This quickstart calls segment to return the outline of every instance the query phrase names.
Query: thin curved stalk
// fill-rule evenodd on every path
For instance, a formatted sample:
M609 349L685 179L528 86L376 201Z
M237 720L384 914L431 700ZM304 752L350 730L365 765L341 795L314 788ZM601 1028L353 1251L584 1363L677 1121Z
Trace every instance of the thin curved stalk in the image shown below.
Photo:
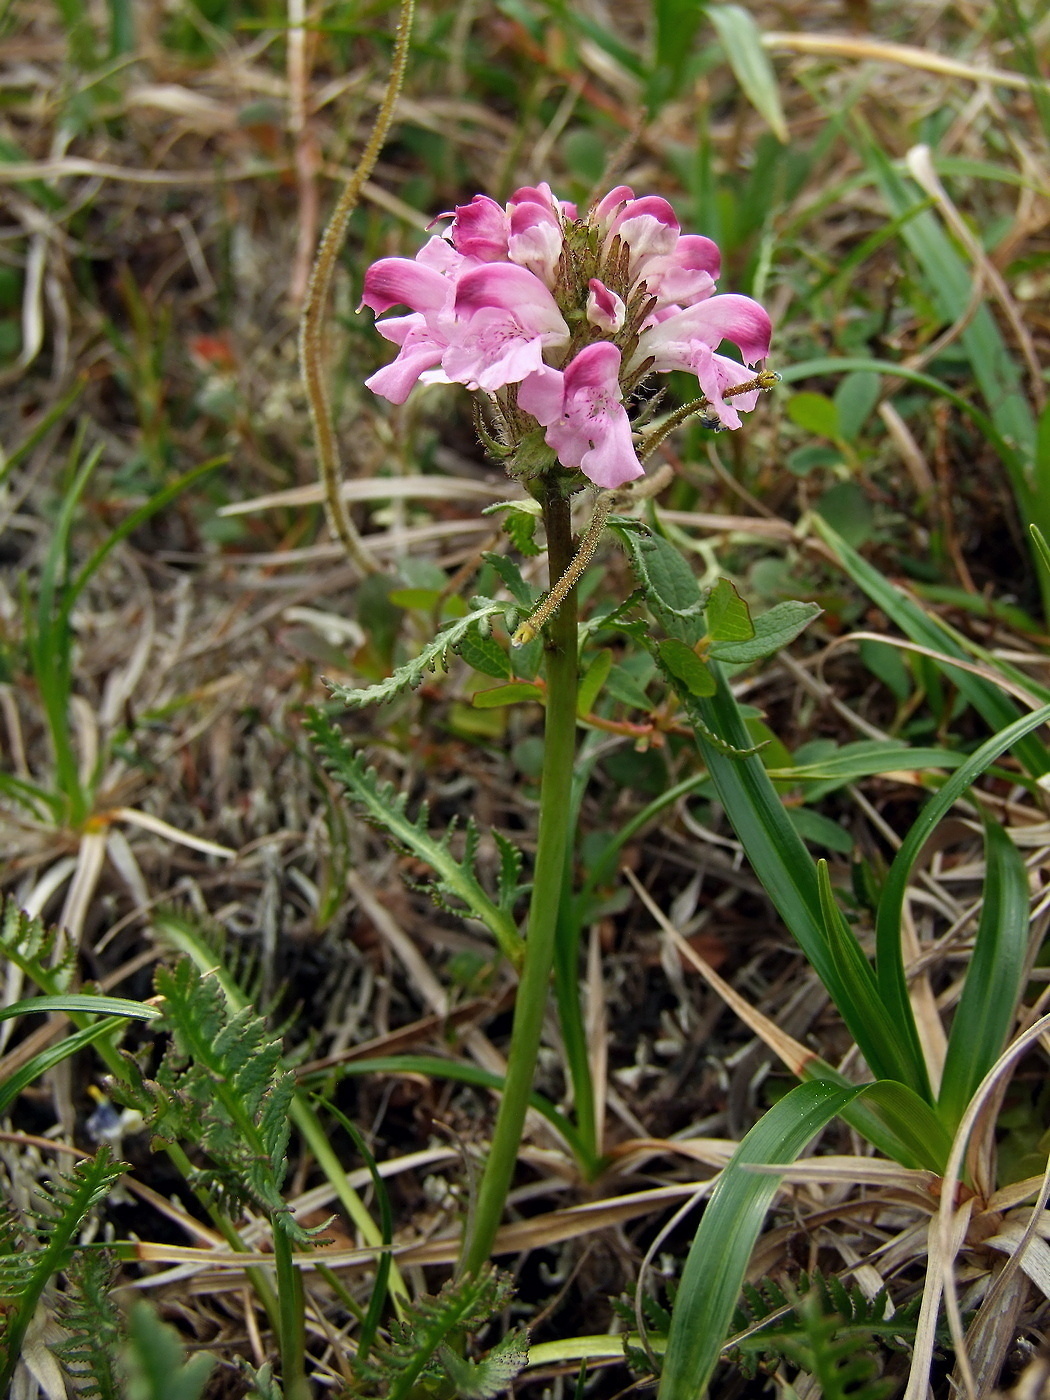
M344 239L349 219L359 201L362 189L373 171L392 124L394 111L405 73L414 12L414 0L401 0L394 54L386 90L367 145L358 164L343 189L323 235L312 270L300 318L299 347L301 373L309 405L328 520L351 562L364 574L378 572L378 566L364 546L342 499L339 449L332 419L331 403L324 372L323 339L324 317L337 258Z

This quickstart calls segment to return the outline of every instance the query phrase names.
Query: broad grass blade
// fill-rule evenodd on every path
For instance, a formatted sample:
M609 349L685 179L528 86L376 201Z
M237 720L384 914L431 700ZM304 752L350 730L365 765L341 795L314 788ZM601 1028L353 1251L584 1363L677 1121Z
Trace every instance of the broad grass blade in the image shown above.
M1041 725L1050 722L1050 704L1015 722L986 741L945 783L940 792L927 803L911 827L895 858L885 881L876 920L876 976L881 996L886 1007L897 1008L908 1005L907 984L901 948L900 931L903 906L911 871L922 848L937 824L976 779L1004 752ZM991 859L997 871L992 890L994 898L1007 900L1007 907L1013 908L1020 897L1017 869L1009 864L1011 857L997 844ZM1014 974L1006 973L1003 978L1010 980Z
M974 1092L1003 1050L1015 1016L1025 976L1029 927L1029 896L1027 872L1023 858L1006 831L997 822L984 821L987 870L984 886L982 911L964 987L950 1032L938 1102L938 1110L949 1131L954 1132Z
M793 1162L820 1130L861 1092L815 1080L799 1085L773 1106L745 1136L722 1174L706 1208L685 1265L672 1316L658 1400L695 1400L704 1395L727 1334L751 1254L779 1184L778 1176L748 1172L748 1165Z
M738 4L708 5L707 13L717 33L731 68L745 94L782 144L788 144L790 137L780 100L776 75L762 42L760 31L748 10Z
M816 865L790 821L760 758L754 752L743 756L728 754L714 740L722 740L738 749L747 749L750 741L736 701L714 662L719 688L713 697L701 700L682 699L694 718L697 741L721 802L759 880L828 991L876 1078L894 1079L920 1088L925 1074L924 1064L913 1059L910 1038L902 1032L880 1000L872 968L854 938L830 942L821 907Z
M912 641L930 647L946 656L968 659L959 644L944 631L930 615L873 567L818 515L813 518L814 528L834 552L846 573ZM941 669L990 726L997 731L1013 725L1020 717L1019 709L998 688L979 677L953 667L947 662L937 662ZM1037 778L1050 771L1050 754L1045 745L1032 735L1030 726L1025 728L1014 746L1014 753L1030 775Z

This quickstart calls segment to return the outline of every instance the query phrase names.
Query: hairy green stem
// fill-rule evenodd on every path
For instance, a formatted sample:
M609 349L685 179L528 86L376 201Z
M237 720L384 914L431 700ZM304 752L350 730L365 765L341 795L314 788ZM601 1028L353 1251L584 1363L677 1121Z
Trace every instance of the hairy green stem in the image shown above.
M547 1005L567 847L571 838L571 798L575 741L577 682L577 615L575 591L570 592L548 625L545 651L547 692L537 851L522 972L517 994L505 1084L491 1144L459 1266L461 1273L476 1274L490 1255L517 1160ZM556 585L571 563L573 551L569 504L554 481L550 483L542 503L552 584Z
M351 214L374 167L388 135L405 72L414 11L414 0L401 0L395 49L385 94L367 145L356 168L345 185L322 238L301 312L299 345L301 373L310 409L329 524L351 560L363 573L374 573L379 568L364 546L342 499L339 453L324 370L323 341L324 316L336 262Z

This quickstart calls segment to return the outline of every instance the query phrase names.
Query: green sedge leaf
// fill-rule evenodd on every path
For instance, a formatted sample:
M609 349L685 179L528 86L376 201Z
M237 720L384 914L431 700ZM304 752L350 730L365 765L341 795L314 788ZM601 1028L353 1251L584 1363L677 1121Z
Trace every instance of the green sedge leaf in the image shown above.
M722 1173L708 1203L689 1252L675 1300L657 1400L695 1400L704 1395L728 1333L752 1251L779 1185L779 1176L748 1171L751 1164L770 1165L792 1163L816 1135L858 1095L860 1089L844 1089L818 1080L798 1085L768 1111L745 1136Z
M946 781L940 791L929 801L916 818L896 855L885 880L876 919L876 971L882 1001L892 1016L910 1014L906 973L904 968L900 934L904 901L911 872L920 852L937 824L980 775L1007 749L1019 746L1019 740L1050 720L1050 705L1046 705L1008 726L988 740Z
M963 991L949 1034L938 1104L939 1112L949 1131L954 1131L979 1084L1003 1050L1015 1018L1025 978L1030 926L1028 877L1024 859L1003 827L993 820L984 821L987 868L980 919Z
M877 996L871 966L854 938L830 940L822 913L816 865L790 821L758 755L735 756L721 746L746 751L749 738L740 707L726 683L715 670L718 688L713 698L696 700L681 697L696 731L696 738L719 799L753 868L785 924L828 991L875 1076L913 1083L924 1071L922 1065L909 1063L909 1045Z
M126 999L85 993L81 994L61 994L36 996L10 1004L0 1010L0 1021L27 1014L63 1012L84 1012L110 1016L144 1020L158 1019L161 1013L156 1007Z
M747 97L781 143L787 145L790 138L780 99L776 74L762 42L761 32L747 9L735 4L708 5L707 13L715 29L733 73Z
M740 596L732 582L725 578L719 578L712 589L706 604L706 618L709 638L718 642L743 642L755 637L755 627L746 601Z
M931 648L946 658L935 662L992 729L998 731L1014 724L1021 717L1017 706L994 684L951 665L951 658L968 659L960 644L930 615L873 567L817 514L811 519L815 530L834 552L845 572L912 641ZM1033 735L1030 726L1023 729L1015 743L1015 755L1030 775L1037 778L1050 771L1050 751Z
M865 956L863 964L869 976L858 979L853 972L856 962L854 950L860 951L855 938L838 907L831 884L827 862L822 859L817 862L819 900L827 943L840 967L842 978L852 981L854 994L863 1012L865 999L868 1004L865 1015L872 1021L887 1021L887 1009ZM910 1002L906 997L902 1005L898 1000L892 1008L896 1015L895 1027L903 1046L903 1052L897 1055L897 1073L891 1076L878 1076L897 1079L908 1085L924 1100L929 1101L932 1095L924 1057Z

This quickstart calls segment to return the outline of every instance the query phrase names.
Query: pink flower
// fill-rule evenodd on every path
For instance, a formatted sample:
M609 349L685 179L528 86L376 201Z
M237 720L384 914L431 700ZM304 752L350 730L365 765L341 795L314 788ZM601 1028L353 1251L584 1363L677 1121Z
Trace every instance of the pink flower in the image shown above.
M478 193L469 204L455 208L449 236L457 252L486 262L506 259L510 221L506 210L491 198Z
M578 467L593 483L604 488L617 488L644 473L633 446L629 420L622 402L619 375L621 357L619 348L607 341L586 346L569 362L564 371L543 367L523 381L518 390L518 404L546 428L545 439L565 467Z
M591 278L588 284L589 288L587 302L586 317L589 322L605 332L616 332L623 326L626 316L626 309L622 299L597 278Z
M458 279L454 307L456 319L452 342L442 359L442 367L452 381L491 392L508 384L518 382L543 366L543 350L567 344L570 332L550 292L532 272L513 264L483 264L462 274Z
M676 310L642 332L633 360L634 365L651 357L656 371L682 369L696 374L704 394L725 426L732 429L740 426L739 409L751 409L757 400L757 392L740 396L731 403L723 399L722 390L752 377L741 364L714 353L724 338L738 345L747 364L751 365L768 354L771 331L770 319L764 309L750 298L733 294L714 296L682 310Z
M396 403L404 402L416 383L455 382L494 396L510 385L520 385L516 399L497 398L494 408L513 470L515 449L535 431L527 416L532 414L564 466L578 469L601 486L618 486L642 473L623 400L623 385L636 386L642 366L658 371L685 370L697 375L702 393L723 425L734 429L757 400L759 390L725 396L754 378L746 369L768 353L771 330L768 314L747 296L714 294L721 261L715 243L701 235L683 234L672 206L661 196L636 197L630 186L617 186L578 220L575 206L558 200L547 184L517 189L504 206L481 194L454 210L446 233L431 238L413 258L383 258L366 271L362 304L380 315L400 305L410 313L377 321L378 332L399 348L395 359L366 380L370 388ZM736 342L745 364L718 352L723 340ZM523 451L521 471L534 470Z

